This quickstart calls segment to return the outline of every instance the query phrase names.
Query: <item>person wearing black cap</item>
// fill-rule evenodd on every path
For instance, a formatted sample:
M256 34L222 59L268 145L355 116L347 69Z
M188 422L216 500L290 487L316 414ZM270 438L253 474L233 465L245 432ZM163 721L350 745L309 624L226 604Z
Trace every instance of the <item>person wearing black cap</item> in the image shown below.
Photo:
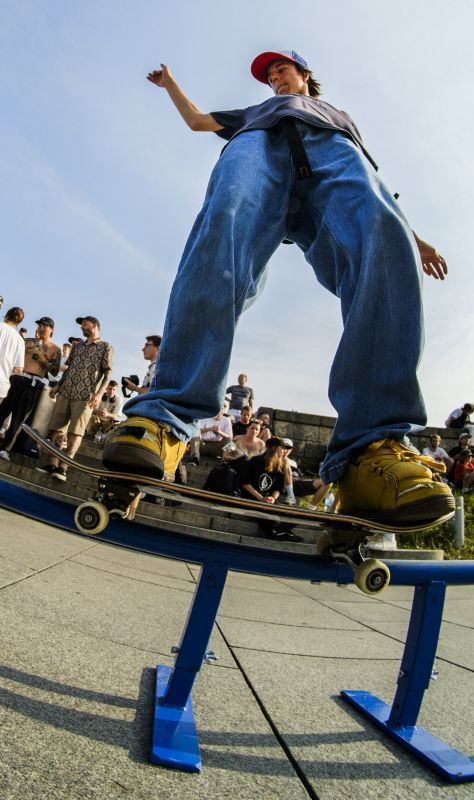
M239 475L242 497L273 505L278 499L284 490L285 484L285 457L286 451L282 439L278 437L271 437L266 444L266 449L263 454L255 456L244 463L239 471ZM291 529L294 526L271 521L259 520L258 523L266 537L282 541L291 541L295 542L302 541L301 537L293 533Z
M421 272L443 280L448 267L436 250L413 233L391 192L381 181L352 118L320 98L321 88L306 60L293 49L261 52L251 63L252 76L269 87L274 96L250 108L204 113L187 97L165 64L147 76L151 83L164 89L191 130L214 132L228 141L213 171L204 204L190 234L170 297L157 378L149 394L131 399L123 409L130 418L113 432L103 452L104 465L114 469L155 474L173 473L187 441L195 434L195 419L214 416L223 401L235 329L240 316L255 298L270 258L282 241L294 242L303 252L321 284L341 300L344 329L330 375L329 397L339 416L320 473L325 484L338 481L342 510L390 523L427 522L454 511L454 499L447 485L434 479L432 470L439 466L407 447L405 436L426 426L426 413L416 373L422 346Z
M94 316L76 317L76 321L80 326L85 339L76 342L71 349L66 370L62 372L59 382L50 391L50 395L56 402L49 424L50 434L53 441L62 441L67 428L67 453L72 459L80 446L93 412L99 405L112 373L113 350L111 345L100 338L100 321ZM37 469L61 481L66 481L67 465L56 458L51 458L49 463Z
M48 385L48 375L56 376L59 370L61 353L59 346L52 341L52 336L54 329L54 320L50 317L44 316L36 320L37 329L34 338L26 338L25 343L25 360L22 374L12 376L9 391L0 406L0 427L8 416L12 414L10 425L1 444L0 457L5 460L10 460L10 452L20 434L21 425L32 417L40 395L44 385Z

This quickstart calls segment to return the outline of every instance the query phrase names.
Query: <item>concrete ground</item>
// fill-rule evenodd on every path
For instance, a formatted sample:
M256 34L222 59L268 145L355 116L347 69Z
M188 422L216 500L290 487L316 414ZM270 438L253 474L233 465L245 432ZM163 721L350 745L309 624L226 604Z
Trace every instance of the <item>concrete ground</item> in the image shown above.
M220 660L203 668L192 691L203 764L202 774L187 774L152 766L148 761L152 716L153 670L156 663L172 664L170 647L179 642L198 574L198 567L122 549L69 533L0 509L0 800L39 798L151 798L189 800L193 798L314 798L336 800L473 798L474 784L448 785L363 719L339 698L340 689L367 689L389 703L394 695L413 590L395 586L376 598L368 598L351 586L345 588L231 573L210 645ZM452 587L448 591L437 661L439 676L426 694L418 724L467 754L474 754L474 587Z

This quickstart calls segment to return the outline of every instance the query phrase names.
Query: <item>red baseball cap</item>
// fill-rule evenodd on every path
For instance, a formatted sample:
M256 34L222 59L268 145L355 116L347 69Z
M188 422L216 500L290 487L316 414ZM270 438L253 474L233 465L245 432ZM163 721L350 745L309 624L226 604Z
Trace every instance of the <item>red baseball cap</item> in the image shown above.
M260 54L252 61L251 68L251 72L254 78L263 83L268 84L267 76L268 68L272 62L279 60L286 60L294 63L301 67L310 71L307 63L296 51L290 50L283 50L281 51L274 51L264 52Z

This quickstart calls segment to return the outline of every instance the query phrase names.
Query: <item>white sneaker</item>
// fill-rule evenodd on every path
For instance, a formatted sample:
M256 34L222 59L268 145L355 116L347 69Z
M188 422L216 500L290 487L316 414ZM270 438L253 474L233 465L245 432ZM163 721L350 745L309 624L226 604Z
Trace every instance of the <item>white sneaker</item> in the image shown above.
M8 452L4 450L0 451L0 458L7 461L10 461L10 457Z

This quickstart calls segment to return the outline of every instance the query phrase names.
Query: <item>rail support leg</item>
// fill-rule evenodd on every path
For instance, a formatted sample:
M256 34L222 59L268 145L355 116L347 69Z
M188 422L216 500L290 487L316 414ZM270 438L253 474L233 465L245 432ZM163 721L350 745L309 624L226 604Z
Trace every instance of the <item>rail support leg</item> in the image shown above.
M416 724L424 693L429 686L432 675L443 611L446 586L445 582L431 582L415 587L411 616L398 682L398 687L391 707L369 692L355 691L342 691L341 695L388 735L411 752L444 778L452 782L474 781L474 762L464 754L452 748Z
M177 652L174 668L163 665L157 665L155 705L151 758L151 763L193 772L201 771L201 763L191 695L193 685L205 657L209 640L225 585L228 569L225 564L208 562L202 566L199 580Z

